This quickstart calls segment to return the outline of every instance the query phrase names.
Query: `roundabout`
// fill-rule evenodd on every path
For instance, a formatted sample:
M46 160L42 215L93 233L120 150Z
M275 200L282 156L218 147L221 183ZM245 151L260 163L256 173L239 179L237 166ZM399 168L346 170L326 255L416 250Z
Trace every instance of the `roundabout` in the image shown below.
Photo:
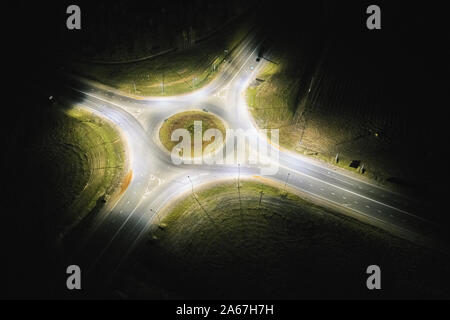
M137 100L92 82L81 81L84 87L88 84L89 90L74 89L75 93L74 102L93 110L116 124L128 141L133 177L128 187L115 207L104 218L97 222L80 249L80 258L89 265L89 272L92 276L106 281L119 269L136 247L146 239L149 232L155 229L161 222L160 211L186 193L193 193L204 185L226 179L236 180L254 177L259 177L300 192L348 215L380 227L388 226L404 238L423 241L416 232L423 221L410 212L412 203L407 198L375 185L362 181L304 157L279 150L277 144L270 144L260 129L256 128L249 113L244 94L248 85L265 62L256 62L258 43L253 37L241 44L238 55L210 84L189 94L164 98L160 97L147 97ZM267 165L273 165L277 169L269 174L262 173L262 164L236 160L221 163L203 164L175 164L169 152L180 140L171 141L173 130L184 129L192 135L192 122L199 119L207 125L200 130L216 127L221 131L228 129L241 130L258 142L258 148L252 150L258 157L266 150L280 157L267 159ZM107 275L103 274L104 265L113 266L114 271ZM227 135L227 142L233 140ZM226 153L232 152L227 147Z
M203 151L200 156L207 156L209 155L205 149L210 145L215 142L215 137L212 137L211 141L207 141L203 138L206 132L211 129L219 130L222 138L217 147L219 148L223 146L223 142L226 135L226 126L223 121L213 114L200 110L194 110L190 111L187 111L175 114L169 118L164 120L159 130L159 138L161 143L169 153L175 152L174 148L181 142L186 143L181 137L175 142L172 136L175 130L182 129L189 135L190 144L188 141L187 144L191 152L185 156L190 158L194 157L195 141L195 122L200 122L200 129L198 133L202 138L201 141L201 150Z

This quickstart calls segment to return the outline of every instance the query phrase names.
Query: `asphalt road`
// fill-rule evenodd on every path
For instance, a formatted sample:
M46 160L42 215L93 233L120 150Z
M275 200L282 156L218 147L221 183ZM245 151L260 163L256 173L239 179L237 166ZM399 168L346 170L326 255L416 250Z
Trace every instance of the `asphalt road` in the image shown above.
M243 94L246 88L266 61L257 62L258 36L249 36L239 47L235 57L220 75L207 86L188 94L178 96L135 99L97 83L77 78L70 78L70 93L65 98L69 102L93 111L115 123L127 140L133 178L127 190L112 210L101 215L93 222L82 241L78 243L74 261L85 269L92 281L106 283L137 244L144 239L149 230L158 220L157 212L182 194L190 191L192 187L189 176L194 188L217 179L237 178L238 170L241 176L261 176L260 166L241 163L239 169L237 164L223 165L174 165L169 154L160 146L158 130L163 121L175 113L195 109L205 109L223 119L228 128L249 130L270 150L276 147L269 144L255 127L248 110ZM434 226L421 216L418 203L413 199L380 186L369 183L329 166L289 152L279 151L278 172L274 175L264 177L284 184L286 180L289 187L297 189L338 208L345 209L348 213L394 229L411 240L421 241L423 235L427 236L433 232Z

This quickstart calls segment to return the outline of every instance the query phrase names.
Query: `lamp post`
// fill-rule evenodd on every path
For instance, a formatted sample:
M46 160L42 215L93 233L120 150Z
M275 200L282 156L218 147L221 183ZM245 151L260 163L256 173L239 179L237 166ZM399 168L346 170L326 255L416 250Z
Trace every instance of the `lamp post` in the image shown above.
M192 182L189 175L188 177L187 175L187 177L189 180L191 184L192 192L194 195L194 187Z
M288 173L286 179L284 187L284 192L286 192L287 183L290 175L290 173Z

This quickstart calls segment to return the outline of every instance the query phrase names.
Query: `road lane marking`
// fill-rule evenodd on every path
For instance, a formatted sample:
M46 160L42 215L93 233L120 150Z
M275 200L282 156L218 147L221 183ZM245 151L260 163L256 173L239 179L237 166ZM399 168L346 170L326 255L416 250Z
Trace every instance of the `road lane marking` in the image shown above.
M334 185L333 184L328 182L314 177L302 172L295 169L288 168L281 164L279 164L280 167L284 167L287 171L295 172L299 174L320 182L349 193L365 199L376 203L390 208L397 211L425 222L429 223L429 221L423 218L410 213L398 208L392 206L382 202L378 201L357 193L338 186Z

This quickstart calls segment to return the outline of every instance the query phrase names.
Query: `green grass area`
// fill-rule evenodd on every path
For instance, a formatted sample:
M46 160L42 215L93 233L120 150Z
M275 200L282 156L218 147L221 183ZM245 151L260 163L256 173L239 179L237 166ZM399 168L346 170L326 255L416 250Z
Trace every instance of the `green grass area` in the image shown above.
M352 119L338 112L322 110L307 98L299 98L298 93L301 84L300 77L288 69L295 69L287 57L276 59L282 62L278 65L267 63L257 76L255 81L247 88L246 97L249 109L258 127L270 129L279 129L279 145L288 150L296 152L336 166L354 173L361 174L361 167L357 168L348 167L353 160L360 160L364 167L364 176L381 182L394 173L388 170L394 165L388 161L390 154L386 154L386 147L390 143L379 136L377 132L358 128L359 124L358 119ZM339 162L335 161L336 154L339 154Z
M221 131L223 139L225 142L226 134L225 124L218 118L212 114L202 111L188 111L180 113L174 115L168 119L166 119L160 129L159 135L161 143L170 152L182 139L179 141L172 141L171 138L172 133L177 129L185 129L189 131L191 138L191 156L193 156L194 144L194 121L202 121L202 138L205 131L209 129L217 129ZM213 142L202 141L202 150L204 151L206 147Z
M155 229L148 234L148 241L135 254L131 269L123 270L128 276L121 289L128 297L182 299L242 299L351 298L448 297L450 293L441 278L450 270L448 260L436 253L409 243L379 229L312 203L298 195L285 191L283 187L252 179L242 181L239 190L236 181L215 184L196 191L195 198L191 193L160 213L164 227ZM365 286L367 266L377 264L382 268L383 276L382 281L383 291L377 293L369 292Z
M235 54L235 48L245 36L248 31L248 22L239 22L223 30L213 37L185 50L168 53L151 59L133 63L121 64L104 64L75 62L70 65L69 69L76 73L91 79L95 80L119 90L127 94L139 96L168 96L186 93L202 87L210 82L226 65Z
M34 145L35 165L46 185L51 186L45 191L48 199L57 215L58 227L61 231L76 224L92 211L97 211L115 195L124 177L124 144L115 128L110 124L99 117L80 108L66 108L62 105L54 104L47 116L47 129L45 134L38 137Z
M262 128L273 129L280 129L279 140L280 145L289 149L293 149L298 144L298 140L296 136L291 134L290 127L294 120L295 112L295 107L289 104L293 102L295 93L295 80L289 77L284 71L288 66L276 65L272 63L267 63L257 76L262 82L257 80L246 90L247 102L251 112L258 126ZM286 85L292 81L294 82L291 86Z

